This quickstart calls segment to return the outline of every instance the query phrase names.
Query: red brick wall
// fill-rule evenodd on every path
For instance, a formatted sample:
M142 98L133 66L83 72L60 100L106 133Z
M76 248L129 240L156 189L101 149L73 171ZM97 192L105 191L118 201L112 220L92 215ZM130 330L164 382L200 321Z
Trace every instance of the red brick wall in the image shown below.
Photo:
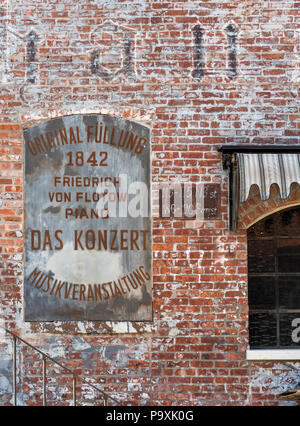
M1 4L0 27L1 66L0 129L0 255L0 325L7 327L125 403L160 405L242 405L277 404L276 394L299 381L299 363L256 363L245 360L248 343L247 262L246 227L281 204L274 191L273 201L261 203L254 191L250 199L241 208L240 232L232 233L228 230L228 179L217 150L224 143L297 144L299 131L299 3L292 1L233 1L177 2L108 0L98 1L33 1L10 0ZM192 221L153 219L154 323L24 323L22 319L23 227L23 185L22 128L58 116L79 113L105 113L136 120L151 126L153 183L179 181L220 183L222 187L222 218L217 221L207 221L202 228ZM19 383L20 404L40 404L41 360L27 349L20 351L18 358L24 377ZM0 357L0 400L2 404L11 404L10 347L8 339L3 339ZM53 404L72 397L65 377L53 369L49 386ZM98 44L104 53L100 59L110 72L104 79L90 57ZM230 23L237 32L235 45L231 44L235 57L229 55L229 44L234 42L228 31ZM202 39L196 46L196 24L201 27ZM110 20L117 24L116 31L101 26ZM292 204L300 197L296 188L290 198ZM129 52L125 52L124 42L131 33ZM90 394L84 389L80 397L86 401ZM100 37L105 28L107 38Z

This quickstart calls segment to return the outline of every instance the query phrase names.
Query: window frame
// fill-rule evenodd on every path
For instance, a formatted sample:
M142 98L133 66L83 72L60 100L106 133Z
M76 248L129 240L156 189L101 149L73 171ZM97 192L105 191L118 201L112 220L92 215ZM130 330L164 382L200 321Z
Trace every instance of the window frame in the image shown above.
M262 239L268 240L273 240L273 250L272 254L275 258L275 267L273 273L257 272L248 272L248 293L249 291L249 277L265 277L269 276L274 278L275 300L275 304L273 309L261 308L263 309L251 309L249 302L249 323L248 327L249 335L249 347L250 345L250 329L251 325L250 320L250 314L259 312L262 313L273 313L276 317L276 346L253 346L248 349L246 353L246 358L249 360L270 360L274 359L281 360L300 360L300 341L297 348L298 344L287 346L280 345L280 315L283 314L295 313L300 315L300 305L298 309L280 308L279 290L279 280L286 276L296 276L300 278L300 271L296 272L279 272L278 267L278 257L279 257L277 241L281 239L287 240L295 238L300 239L300 226L299 229L299 235L295 237L288 234L284 236L282 234L278 234L278 230L277 228L279 215L290 210L298 209L300 212L300 206L298 203L297 205L289 206L283 209L280 209L262 218L249 226L247 232L247 247L248 251L247 256L248 261L251 253L249 255L249 240L256 240L251 238L251 234L249 237L249 230L258 223L263 221L273 216L274 226L273 232L271 236L262 235Z

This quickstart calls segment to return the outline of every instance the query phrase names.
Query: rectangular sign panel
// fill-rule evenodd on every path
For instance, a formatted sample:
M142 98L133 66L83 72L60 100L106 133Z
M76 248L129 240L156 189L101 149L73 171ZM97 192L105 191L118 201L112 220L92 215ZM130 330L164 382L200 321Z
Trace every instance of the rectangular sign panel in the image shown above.
M221 218L221 191L220 184L206 183L184 183L176 182L174 183L162 183L159 192L159 217L162 219L189 219L193 220L197 219L204 220L216 220Z
M26 228L24 290L25 321L83 320L124 321L135 321L152 320L152 258L151 235L150 146L148 127L125 119L102 115L76 115L54 119L29 128L24 131L25 154L25 224Z

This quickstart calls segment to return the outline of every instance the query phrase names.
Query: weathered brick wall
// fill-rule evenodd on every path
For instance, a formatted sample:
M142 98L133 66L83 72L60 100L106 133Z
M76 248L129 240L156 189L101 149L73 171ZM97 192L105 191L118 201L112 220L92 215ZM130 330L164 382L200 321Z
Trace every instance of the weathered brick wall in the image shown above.
M299 381L299 363L250 362L245 359L248 345L247 268L246 226L279 206L280 200L260 204L256 193L241 209L242 222L238 233L228 231L228 179L217 150L224 143L255 143L294 144L298 142L299 124L299 39L300 3L293 1L179 1L63 0L10 0L1 2L0 27L0 112L0 238L1 246L0 325L8 328L124 402L134 404L233 405L277 404L276 394ZM217 221L208 221L200 228L196 221L153 219L154 323L24 323L22 318L23 238L23 165L22 128L58 116L79 113L103 113L128 118L151 126L152 167L153 183L179 181L220 183L222 187L222 218ZM24 377L19 382L19 404L41 403L41 360L28 350L21 350L17 358ZM3 335L0 348L0 404L11 404L11 344ZM72 399L65 377L53 369L49 385L53 402ZM80 397L86 400L91 397L85 389ZM107 73L101 73L100 61L106 65Z

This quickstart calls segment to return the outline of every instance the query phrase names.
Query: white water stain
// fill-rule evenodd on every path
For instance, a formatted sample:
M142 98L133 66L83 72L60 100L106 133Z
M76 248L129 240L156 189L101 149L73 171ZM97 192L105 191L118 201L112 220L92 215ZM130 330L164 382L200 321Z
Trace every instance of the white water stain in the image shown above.
M275 364L272 369L262 368L264 367L258 367L258 370L252 378L249 386L259 387L262 389L268 389L269 392L273 394L278 394L296 386L296 384L300 382L299 363L295 363L294 365L280 364Z
M58 279L66 281L85 284L92 283L103 283L124 275L124 271L121 261L122 256L121 253L101 252L94 250L82 251L73 249L72 243L67 243L61 251L52 255L52 256L47 263L47 270L51 270Z

